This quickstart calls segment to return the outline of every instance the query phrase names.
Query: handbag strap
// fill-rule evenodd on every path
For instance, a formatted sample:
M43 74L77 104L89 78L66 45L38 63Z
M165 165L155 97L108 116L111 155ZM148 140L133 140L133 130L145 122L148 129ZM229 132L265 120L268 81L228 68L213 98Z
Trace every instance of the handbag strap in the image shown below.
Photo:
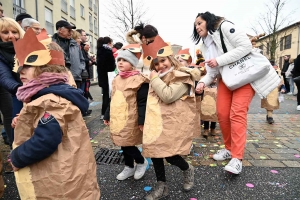
M222 48L224 53L228 52L227 48L224 42L224 39L223 34L221 29L221 25L226 21L228 20L224 20L220 25L219 30L220 28L220 36ZM232 22L228 21L229 22L233 24Z

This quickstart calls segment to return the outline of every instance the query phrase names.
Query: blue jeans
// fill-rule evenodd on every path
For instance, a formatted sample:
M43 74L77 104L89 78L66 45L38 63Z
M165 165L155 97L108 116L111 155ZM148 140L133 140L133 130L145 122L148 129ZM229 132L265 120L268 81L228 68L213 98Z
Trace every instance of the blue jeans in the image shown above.
M294 82L293 78L288 78L289 83L290 87L290 91L293 95L294 93Z

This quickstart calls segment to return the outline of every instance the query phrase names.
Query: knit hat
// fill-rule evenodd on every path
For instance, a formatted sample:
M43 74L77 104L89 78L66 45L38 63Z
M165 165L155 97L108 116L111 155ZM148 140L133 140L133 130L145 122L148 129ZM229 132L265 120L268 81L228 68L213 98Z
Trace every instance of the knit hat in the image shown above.
M138 65L139 61L139 60L134 53L133 53L126 49L122 49L120 50L119 50L117 58L117 60L121 58L122 58L129 62L129 64L130 62L132 66L135 67Z
M32 16L26 13L20 13L20 14L16 16L16 21L21 21L26 18L32 18Z

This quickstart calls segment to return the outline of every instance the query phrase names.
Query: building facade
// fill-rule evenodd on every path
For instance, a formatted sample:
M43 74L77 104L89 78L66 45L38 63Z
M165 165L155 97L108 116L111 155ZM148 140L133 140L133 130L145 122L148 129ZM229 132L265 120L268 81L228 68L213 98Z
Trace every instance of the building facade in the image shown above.
M288 55L292 58L296 58L300 53L300 22L297 22L282 29L276 32L277 41L279 41L278 46L276 49L275 54L275 63L281 68L282 68L284 61L283 56ZM257 41L256 46L262 50L263 55L264 55L268 58L270 58L270 50L269 52L270 45L270 41L269 36L265 36Z
M74 25L79 29L84 29L89 36L89 41L91 46L90 50L92 54L96 54L96 48L97 40L99 37L99 0L0 0L3 5L4 15L15 19L18 14L23 13L27 13L40 22L41 26L46 29L49 34L54 34L56 31L55 25L57 21L61 20L65 20Z

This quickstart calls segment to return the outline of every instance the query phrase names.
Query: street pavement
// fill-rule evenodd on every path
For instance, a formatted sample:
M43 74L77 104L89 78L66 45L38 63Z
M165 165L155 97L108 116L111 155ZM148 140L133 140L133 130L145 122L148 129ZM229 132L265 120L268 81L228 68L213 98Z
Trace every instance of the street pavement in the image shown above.
M193 200L198 199L300 199L300 111L296 111L296 97L285 95L285 100L281 105L279 110L274 111L274 116L275 124L269 125L266 121L266 111L260 108L260 100L258 96L255 96L251 104L248 116L248 122L247 141L243 163L243 173L237 176L226 173L223 168L229 161L217 162L210 158L216 151L224 147L221 135L205 139L200 136L194 139L192 153L184 158L196 168L195 175L195 186L193 190L187 193L182 191L182 175L178 168L166 164L166 169L167 179L170 191L170 196L164 199L180 200L188 199ZM148 186L153 187L155 183L155 175L152 166L147 172L145 176L142 180L136 181L129 179L125 181L117 181L115 177L123 169L123 165L113 164L102 164L98 166L97 174L101 192L101 199L143 199L147 192L144 191L144 187ZM95 100L90 103L90 107L93 111L91 116L84 118L89 130L91 142L95 153L101 148L115 149L119 149L119 147L114 146L110 139L109 130L100 119L101 109L101 90L97 85L93 85L90 91ZM3 199L18 199L18 195L15 186L13 174L9 173L4 173L6 189ZM3 140L1 144L2 155L5 156L9 153L9 149L3 145ZM219 135L221 133L217 126Z

